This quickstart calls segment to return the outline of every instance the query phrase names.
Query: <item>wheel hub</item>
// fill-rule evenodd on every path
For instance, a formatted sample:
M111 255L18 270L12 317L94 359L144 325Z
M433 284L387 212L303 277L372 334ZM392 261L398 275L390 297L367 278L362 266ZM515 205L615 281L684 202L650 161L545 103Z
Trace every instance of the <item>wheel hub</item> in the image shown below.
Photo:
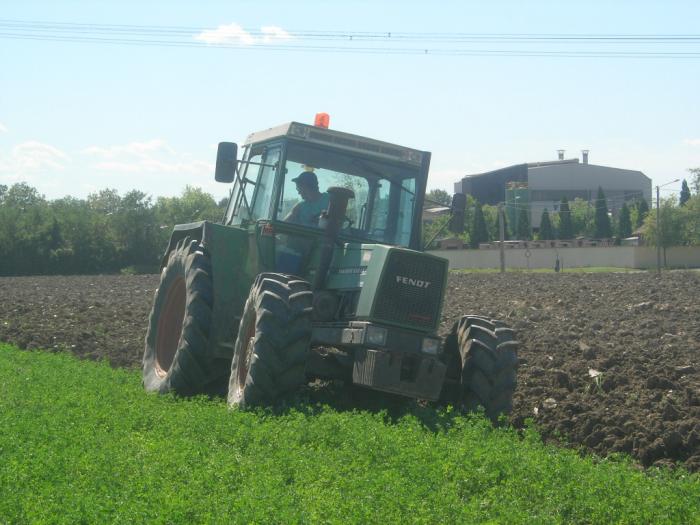
M155 372L159 376L164 378L171 366L178 348L181 336L186 304L186 284L184 276L178 276L168 290L164 306L158 321L157 333L155 349L156 355Z
M239 392L243 390L249 370L254 348L256 323L256 317L254 312L245 333L245 338L241 345L243 353L239 356L237 380L237 384Z

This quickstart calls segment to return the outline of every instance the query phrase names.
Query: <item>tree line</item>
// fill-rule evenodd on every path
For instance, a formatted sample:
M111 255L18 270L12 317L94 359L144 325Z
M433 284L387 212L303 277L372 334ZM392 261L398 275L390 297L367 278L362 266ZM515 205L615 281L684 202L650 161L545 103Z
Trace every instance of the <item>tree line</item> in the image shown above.
M0 185L0 275L83 274L156 271L164 248L174 225L203 220L220 221L225 211L226 199L217 202L211 195L198 188L188 186L179 196L154 198L138 190L132 190L121 196L115 189L105 189L89 195L84 199L68 197L49 201L33 187L24 182L10 186ZM661 232L656 231L656 214L643 199L624 204L616 217L610 217L604 193L601 189L594 204L577 198L570 202L563 198L556 210L543 212L539 230L533 236L527 206L518 206L515 226L505 221L505 239L570 239L580 236L592 238L625 238L640 229L648 243L656 244L657 235L663 247L686 244L700 245L700 167L689 171L693 176L691 188L684 179L679 198L671 197L662 199L660 208ZM482 205L468 195L465 216L465 232L461 238L471 246L499 239L498 210L496 206ZM449 217L444 216L424 227L423 233L426 244L444 226ZM450 205L450 196L442 190L434 190L426 196L439 204Z
M216 202L212 196L198 188L188 187L177 197L158 197L155 201L148 195L135 189L121 196L115 189L107 189L91 194L85 199L68 197L49 201L33 187L24 182L10 186L0 185L0 275L75 274L88 274L120 272L156 272L165 246L175 224L191 222L205 219L219 221L223 215L226 201Z
M578 198L571 201L565 198L560 201L556 210L543 209L539 228L533 232L530 223L530 209L528 205L505 205L505 209L513 207L514 213L505 213L504 221L505 239L534 240L574 239L578 237L621 240L639 232L648 244L655 245L658 236L662 247L678 245L700 245L700 168L688 170L692 175L692 192L686 180L682 181L679 197L672 196L660 200L660 237L657 233L655 209L651 210L648 202L642 198L623 203L616 216L611 216L607 200L603 190L599 187L595 201L591 202ZM471 247L476 248L481 243L499 240L498 206L482 204L468 194L465 215L465 232L459 237ZM424 227L423 238L427 245L441 229L447 236L445 228L448 218L443 216ZM444 190L433 190L425 196L432 204L450 205L451 197ZM508 221L508 215L515 216L516 221Z

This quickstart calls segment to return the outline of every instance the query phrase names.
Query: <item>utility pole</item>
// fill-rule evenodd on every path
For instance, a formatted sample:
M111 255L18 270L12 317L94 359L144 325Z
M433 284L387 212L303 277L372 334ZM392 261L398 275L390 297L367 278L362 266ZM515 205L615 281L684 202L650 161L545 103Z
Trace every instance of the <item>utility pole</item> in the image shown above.
M660 277L661 271L661 236L660 205L660 188L664 186L678 182L681 179L676 179L672 181L661 185L656 185L656 233L657 255L657 277Z
M499 203L498 206L499 231L500 247L500 273L505 273L505 254L504 247L505 233L504 216L504 212L503 203Z
M656 187L656 229L657 259L657 277L660 277L661 269L661 241L660 218L660 187L658 184Z

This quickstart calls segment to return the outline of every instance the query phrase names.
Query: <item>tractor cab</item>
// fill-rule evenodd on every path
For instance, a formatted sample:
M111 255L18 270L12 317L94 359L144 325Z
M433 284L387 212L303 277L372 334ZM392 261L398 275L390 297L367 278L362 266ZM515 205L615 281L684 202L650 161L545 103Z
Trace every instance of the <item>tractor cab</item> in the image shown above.
M235 144L221 143L217 162L217 180L234 182L223 224L256 230L260 237L272 237L276 241L269 270L287 273L306 273L302 267L308 258L312 239L321 237L326 226L323 215L328 208L330 188L343 188L352 191L337 235L340 242L376 243L416 249L420 249L420 221L430 157L428 153L320 127L293 122L250 135L244 145L241 160L234 171L235 164L221 159L237 155Z

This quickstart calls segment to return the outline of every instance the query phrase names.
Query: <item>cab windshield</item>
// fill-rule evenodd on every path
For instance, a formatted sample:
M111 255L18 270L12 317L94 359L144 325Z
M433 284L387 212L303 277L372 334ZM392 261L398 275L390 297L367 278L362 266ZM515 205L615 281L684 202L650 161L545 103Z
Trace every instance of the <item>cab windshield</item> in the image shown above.
M395 245L409 246L416 201L416 180L419 172L414 168L360 158L356 156L305 145L288 144L285 164L282 170L283 180L275 219L313 228L319 228L319 216L328 206L328 188L336 186L351 189L355 197L349 201L341 235Z

